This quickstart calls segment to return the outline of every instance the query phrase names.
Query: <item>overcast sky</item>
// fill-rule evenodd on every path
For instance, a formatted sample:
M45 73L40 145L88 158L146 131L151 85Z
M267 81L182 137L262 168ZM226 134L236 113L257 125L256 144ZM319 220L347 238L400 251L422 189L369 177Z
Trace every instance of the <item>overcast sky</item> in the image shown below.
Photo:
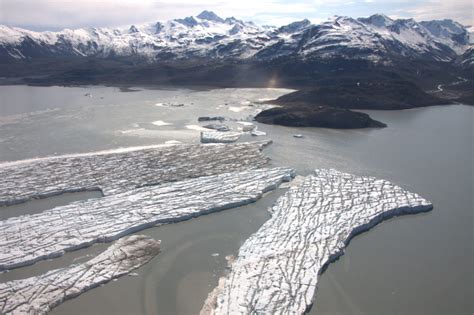
M195 1L185 0L35 0L0 0L0 24L23 27L36 30L57 30L65 28L75 28L89 26L103 27L135 24L144 22L159 21L199 14L204 9L210 10L223 17L234 16L241 19L254 21L259 24L280 25L307 18L313 22L321 22L334 15L345 15L355 17L368 16L375 13L384 13L393 18L413 18L417 20L438 19L448 18L456 20L466 25L473 25L473 6L474 0L293 0L201 0Z

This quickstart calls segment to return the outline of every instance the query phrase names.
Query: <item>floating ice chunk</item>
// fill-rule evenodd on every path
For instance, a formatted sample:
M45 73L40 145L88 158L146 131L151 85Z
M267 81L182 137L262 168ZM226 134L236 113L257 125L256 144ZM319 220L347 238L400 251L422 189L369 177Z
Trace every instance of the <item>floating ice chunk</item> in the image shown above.
M203 131L208 131L208 128L202 127L204 126L196 125L186 125L185 127L190 130Z
M0 309L2 314L45 314L53 308L66 300L77 296L89 290L125 275L131 271L147 263L159 253L160 242L143 235L133 235L117 241L105 251L87 262L60 269L52 270L42 275L20 280L16 280L0 284Z
M164 144L170 144L174 145L178 144L182 144L182 142L177 140L169 140L164 142L166 143Z
M158 126L166 126L171 125L173 124L160 120L156 120L158 121L153 121L152 124Z
M137 129L132 129L120 131L120 133L129 136L134 136L150 138L154 138L162 134L162 131L158 130L149 129L141 128L135 128Z
M254 136L265 136L266 134L266 132L260 131L256 129L255 129L251 131L251 135Z
M207 124L209 125L205 125L204 128L211 129L224 132L229 131L230 131L230 128L228 126L221 124Z
M237 121L237 123L245 126L253 126L255 125L251 122L243 121Z
M242 131L247 132L249 132L255 129L256 127L253 123L249 122L242 121L238 121L237 123L243 125L242 130Z
M294 176L293 170L286 168L270 168L220 174L221 175L206 176L154 186L146 186L123 193L77 202L47 210L37 214L10 218L0 222L0 271L32 264L40 260L61 256L66 251L70 251L91 245L97 242L108 242L138 231L161 224L173 223L189 219L200 215L244 205L256 201L266 192L277 188L281 182L290 180ZM193 169L207 167L205 164L183 167ZM186 151L182 155L191 155L193 151ZM178 171L171 167L173 173ZM212 156L212 151L207 152ZM171 158L177 158L174 154ZM207 145L212 147L217 145Z
M144 128L135 128L133 129L121 130L120 133L125 134L134 134L138 132L142 132L147 130Z
M185 104L181 103L156 103L155 106L160 107L184 107Z
M207 131L205 132L201 132L201 143L230 143L234 142L238 140L242 134L243 133L237 132L211 132Z
M301 138L305 137L301 134L296 134L292 136L295 138Z
M303 314L312 303L316 289L319 275L326 264L334 260L342 254L350 239L355 235L369 229L385 219L398 215L415 213L432 210L432 204L418 195L407 191L387 181L369 177L360 177L332 170L317 170L315 175L307 176L299 185L291 187L285 195L279 198L271 210L272 217L241 246L237 259L232 263L230 274L220 279L219 284L209 296L200 314Z
M240 112L245 110L248 108L243 107L229 106L228 109L229 111L236 112Z
M126 148L101 152L34 159L0 164L0 206L18 203L34 198L41 198L68 192L100 189L104 195L119 193L138 187L202 176L262 167L269 161L261 152L261 148L270 142L259 142L240 143L228 145L217 144L211 145L188 144L178 145L162 145Z

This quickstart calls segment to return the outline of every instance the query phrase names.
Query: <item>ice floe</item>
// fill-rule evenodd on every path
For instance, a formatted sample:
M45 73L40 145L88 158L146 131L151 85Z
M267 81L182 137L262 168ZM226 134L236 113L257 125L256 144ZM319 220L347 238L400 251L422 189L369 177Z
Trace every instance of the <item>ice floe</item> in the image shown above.
M182 142L178 140L169 140L164 142L166 143L164 144L174 144L172 145L182 144Z
M183 107L186 105L182 103L156 103L155 106L160 107Z
M108 242L153 226L186 220L200 215L244 205L256 201L266 192L276 188L281 182L290 180L294 175L293 169L285 168L263 168L201 177L153 186L147 186L100 198L77 202L47 210L37 214L10 218L0 222L0 270L15 268L35 263L40 260L56 257L70 251L91 245L96 242ZM192 169L193 174L204 173L207 165L195 164L189 167L181 166L182 169ZM180 172L169 165L168 173ZM193 155L192 151L188 150L185 155ZM218 170L220 165L214 165ZM157 172L157 176L163 175Z
M251 135L254 136L266 136L267 133L259 130L258 131L255 127L255 129L251 131Z
M247 109L246 107L245 107L229 106L228 109L229 111L236 112L236 113L241 112Z
M199 125L186 125L185 127L190 130L203 131L208 131L209 129Z
M226 145L219 144L205 145L166 145L115 150L96 153L60 156L13 162L0 164L0 205L9 205L26 201L33 198L41 198L68 192L100 189L104 195L119 193L138 187L201 176L261 167L269 161L261 152L261 147L269 142L250 142Z
M173 124L171 123L160 120L156 120L158 121L153 121L152 124L156 126L168 126Z
M52 270L42 275L20 280L16 280L0 284L0 309L2 314L44 314L64 301L77 296L100 285L125 275L147 263L159 253L160 242L144 235L133 235L119 240L102 253L87 262L60 269Z
M238 121L237 123L241 125L242 125L241 130L244 132L250 132L256 128L256 127L253 123L244 121Z
M207 131L205 132L201 132L201 143L231 143L236 141L241 137L242 133L240 132L229 132L211 131Z
M230 274L220 279L219 284L209 296L200 314L303 314L313 302L319 276L326 265L342 254L350 239L355 235L369 229L385 219L398 215L415 213L432 210L432 204L418 195L407 191L387 181L370 177L362 177L331 170L316 170L315 175L306 176L297 186L292 186L286 194L279 198L271 210L272 217L240 247L238 256L231 266Z
M221 124L209 124L202 127L214 130L224 132L230 131L230 129L227 125Z

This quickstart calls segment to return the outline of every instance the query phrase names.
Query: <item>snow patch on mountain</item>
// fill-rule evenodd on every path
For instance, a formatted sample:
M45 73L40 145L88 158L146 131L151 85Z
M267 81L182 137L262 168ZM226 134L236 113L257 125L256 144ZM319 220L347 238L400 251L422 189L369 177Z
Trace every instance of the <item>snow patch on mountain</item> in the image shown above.
M470 35L466 27L452 20L441 20L418 22L412 19L402 19L394 20L382 14L376 14L366 18L334 17L325 22L315 25L305 19L278 28L270 26L259 26L251 22L245 22L233 17L223 19L210 11L203 11L200 15L166 21L161 21L114 28L85 28L72 30L68 29L58 32L36 32L14 27L0 26L0 58L32 59L37 57L74 56L91 56L104 58L118 56L139 56L151 61L198 58L215 59L231 58L242 59L250 58L271 59L286 56L329 58L335 56L374 60L388 59L395 55L417 58L421 57L436 60L450 61L463 54L469 47Z

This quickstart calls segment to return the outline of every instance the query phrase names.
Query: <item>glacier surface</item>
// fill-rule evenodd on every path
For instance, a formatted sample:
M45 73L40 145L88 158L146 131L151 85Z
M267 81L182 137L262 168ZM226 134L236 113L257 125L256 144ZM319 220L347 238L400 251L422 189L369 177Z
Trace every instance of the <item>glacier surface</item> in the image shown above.
M10 269L35 263L40 260L59 256L66 252L89 246L96 242L108 242L155 225L177 222L208 213L231 208L254 202L266 192L276 188L283 181L289 181L294 175L294 170L287 168L262 168L195 178L153 186L147 186L100 198L76 202L44 211L38 214L13 217L0 222L0 270ZM189 167L199 171L199 164ZM169 172L180 172L171 168Z
M254 234L241 247L228 275L220 279L219 284L209 295L200 314L303 314L313 303L319 276L326 265L342 254L349 241L355 235L369 229L383 220L392 216L432 210L432 204L418 195L407 191L387 181L370 177L362 177L331 170L321 169L303 179L301 183L296 184L296 179L288 192L277 200L271 211L272 217Z
M220 144L198 145L165 145L159 146L131 148L124 150L43 158L6 163L0 164L0 206L23 202L35 198L41 198L68 192L100 189L105 196L124 192L134 188L190 178L263 167L269 160L261 152L262 147L268 144L268 141L224 145Z
M160 252L160 242L144 235L133 235L118 240L102 253L90 260L84 263L50 271L44 274L25 279L16 280L0 284L0 314L44 314L64 301L77 296L100 285L127 274L133 270L145 264L155 257Z

